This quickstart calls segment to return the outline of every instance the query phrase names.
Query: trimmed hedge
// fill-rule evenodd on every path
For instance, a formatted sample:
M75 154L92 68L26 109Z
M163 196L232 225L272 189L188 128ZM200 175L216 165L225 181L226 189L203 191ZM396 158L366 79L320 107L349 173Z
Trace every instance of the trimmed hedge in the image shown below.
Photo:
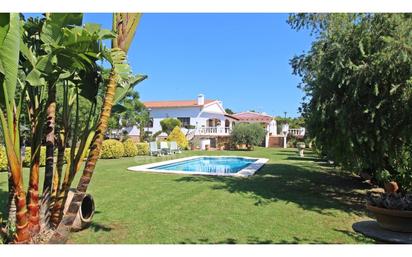
M0 147L0 171L7 171L8 162L6 154L5 147L1 146Z
M112 139L108 139L108 140L103 141L101 154L101 158L104 159L117 159L123 157L124 155L125 150L123 145L120 141Z
M124 157L133 157L138 155L138 149L135 143L132 139L128 139L123 142L124 150Z
M31 157L31 147L26 147L25 152L25 157L23 163L23 167L30 167ZM44 167L46 163L46 147L44 146L42 146L40 150L40 167Z
M136 144L137 150L137 155L149 155L149 143L138 143Z
M0 171L7 171L7 168L8 162L5 150L5 147L1 146L3 147L0 147ZM31 147L26 147L25 152L25 157L23 163L23 167L30 167L31 157ZM40 152L40 166L43 167L45 166L46 160L46 147L44 146L42 146Z
M70 159L71 148L65 148L64 157L64 162L67 163ZM89 154L90 150L90 149L89 149L86 154L85 158L86 160ZM75 151L75 155L77 154L78 150L78 148L76 148Z

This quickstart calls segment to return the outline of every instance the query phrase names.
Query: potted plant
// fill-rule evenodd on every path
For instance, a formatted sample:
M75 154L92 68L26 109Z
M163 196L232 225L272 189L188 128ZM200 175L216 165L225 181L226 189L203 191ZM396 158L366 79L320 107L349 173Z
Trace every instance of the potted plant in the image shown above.
M377 191L376 189L369 192L368 191L366 208L375 216L378 223L382 228L398 232L412 232L412 194L408 187L401 187L395 180L402 181L401 177L391 174L388 171L384 170L375 174L377 180L385 187Z
M297 144L296 144L300 157L304 157L304 150L306 146L304 142L297 142Z

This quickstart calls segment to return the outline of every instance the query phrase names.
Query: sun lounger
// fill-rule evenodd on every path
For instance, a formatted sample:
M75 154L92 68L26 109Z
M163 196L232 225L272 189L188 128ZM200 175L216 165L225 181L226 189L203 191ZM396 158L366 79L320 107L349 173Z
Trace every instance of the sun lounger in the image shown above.
M150 155L153 156L158 156L162 153L161 152L158 148L157 146L157 142L151 142L149 143L150 151Z
M171 141L170 144L170 149L171 153L181 153L181 151L177 144L177 142L173 141Z
M168 142L164 141L161 141L160 144L160 149L162 154L171 154L170 149L168 145Z

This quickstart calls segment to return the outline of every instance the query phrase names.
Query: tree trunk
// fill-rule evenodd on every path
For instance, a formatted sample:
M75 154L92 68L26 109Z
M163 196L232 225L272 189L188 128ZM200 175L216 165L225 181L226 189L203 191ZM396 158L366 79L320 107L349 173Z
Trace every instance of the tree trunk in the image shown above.
M55 206L58 201L58 197L60 193L61 187L60 189L63 170L64 160L65 146L66 142L65 138L65 132L60 132L60 136L58 137L57 144L58 152L57 157L56 172L54 172L51 196L50 213L50 225L53 227L57 227L58 223L58 219L56 219L56 207Z
M31 150L32 162L30 172L29 186L28 195L29 227L31 234L36 234L40 231L39 204L39 179L40 157L40 146L36 152L36 147L32 146Z
M97 127L95 136L93 140L90 152L84 170L77 187L72 201L67 212L58 226L49 243L62 243L66 242L72 225L80 208L81 202L83 200L92 176L98 159L100 155L101 148L107 128L109 119L111 112L113 101L117 85L116 79L116 75L113 70L110 75L109 81L107 88L101 113Z
M15 194L15 190L13 184L12 175L9 167L8 170L8 193L9 195L7 211L8 209L8 220L9 226L14 226L16 222L16 207Z
M16 150L11 143L10 137L5 135L6 147L6 152L8 160L10 173L11 173L11 180L13 187L15 191L16 217L16 234L14 240L15 243L28 243L30 239L30 235L28 227L27 213L26 198L26 194L23 189L22 166L16 153Z
M43 198L50 198L51 189L53 179L54 157L54 143L55 133L54 129L56 121L56 86L54 85L49 87L48 91L47 108L47 112L46 135L46 163L44 180L43 187ZM50 199L45 200L46 205L50 205Z

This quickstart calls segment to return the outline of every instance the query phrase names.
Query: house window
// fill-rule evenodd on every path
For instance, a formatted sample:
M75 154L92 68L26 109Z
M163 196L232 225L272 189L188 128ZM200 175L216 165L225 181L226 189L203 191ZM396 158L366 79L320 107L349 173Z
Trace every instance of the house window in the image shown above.
M227 118L225 121L225 127L230 127L230 122Z
M187 128L191 127L190 126L190 117L179 117L176 119L180 120L181 124L182 122L182 127Z
M153 128L153 118L150 118L147 124L147 128Z

